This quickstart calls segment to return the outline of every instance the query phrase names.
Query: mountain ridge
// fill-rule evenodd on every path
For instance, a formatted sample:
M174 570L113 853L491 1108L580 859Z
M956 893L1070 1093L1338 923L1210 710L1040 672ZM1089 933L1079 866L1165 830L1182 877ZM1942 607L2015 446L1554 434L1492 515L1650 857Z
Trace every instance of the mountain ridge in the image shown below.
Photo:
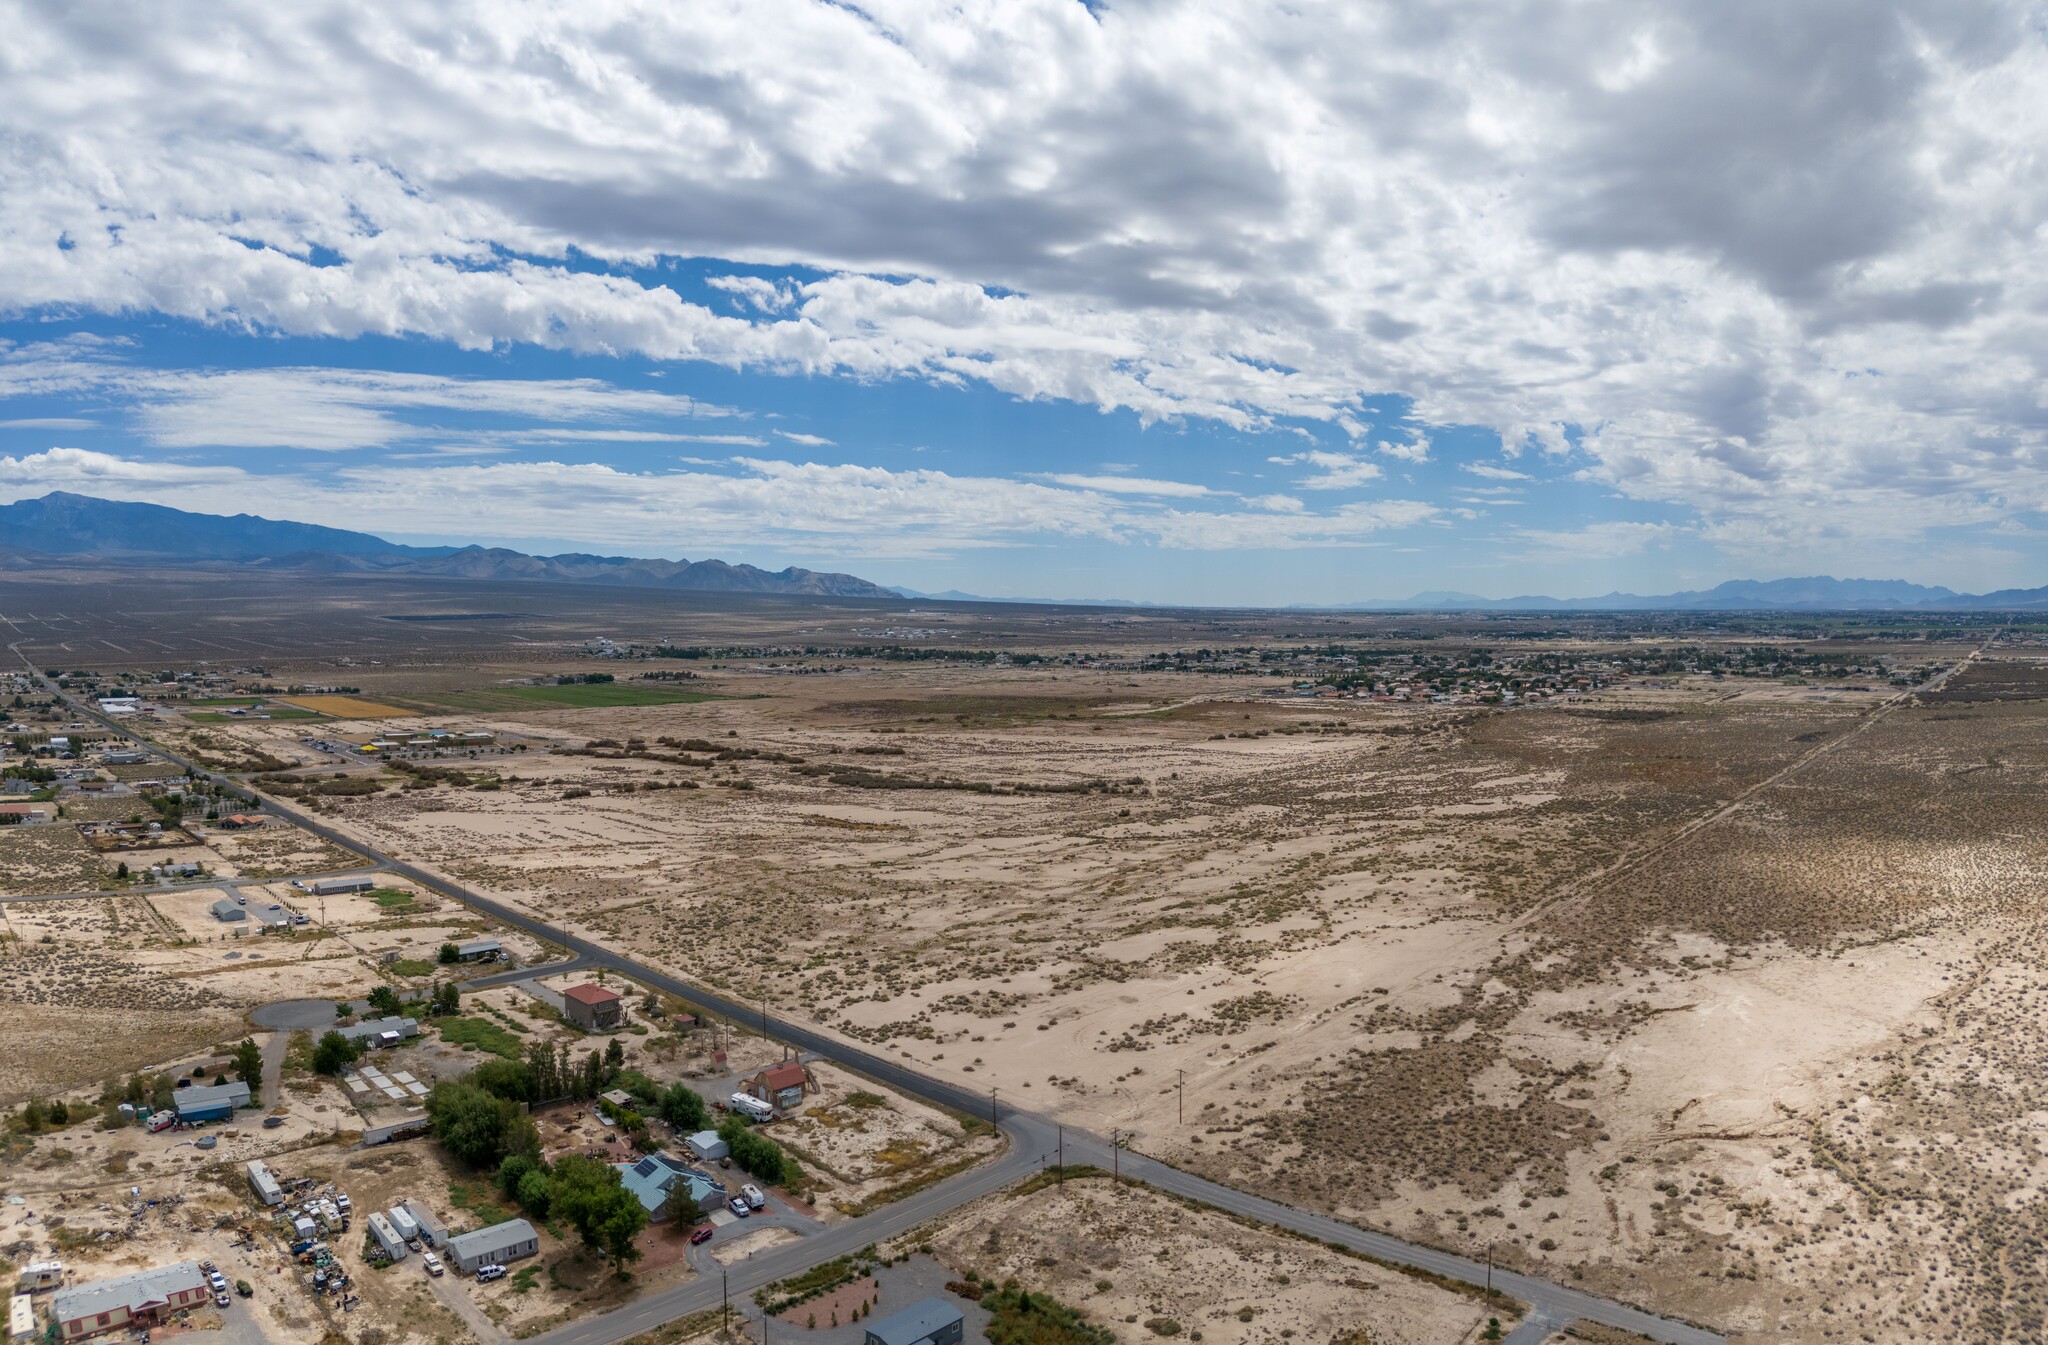
M202 514L156 505L103 500L59 491L38 498L0 506L0 549L58 558L96 557L113 561L176 560L245 564L272 570L403 575L460 579L590 583L630 587L842 597L891 598L895 594L858 576L788 567L778 572L714 559L691 561L568 553L538 557L506 548L407 546L364 533L243 514L230 516Z

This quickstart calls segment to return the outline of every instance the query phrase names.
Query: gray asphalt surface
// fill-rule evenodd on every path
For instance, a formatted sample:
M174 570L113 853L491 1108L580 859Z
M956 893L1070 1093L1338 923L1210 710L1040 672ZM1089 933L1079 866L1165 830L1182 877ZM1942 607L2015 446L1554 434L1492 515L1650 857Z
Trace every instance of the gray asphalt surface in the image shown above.
M264 810L560 948L591 965L600 965L733 1020L761 1023L783 1041L825 1056L920 1099L972 1115L989 1115L990 1100L794 1022L782 1020L621 955L380 851L294 808L262 795ZM912 1228L937 1215L998 1190L1039 1167L1055 1149L1055 1124L1032 1113L1009 1109L996 1118L1011 1142L1001 1158L882 1209L735 1266L728 1282L735 1296ZM1473 1260L1265 1200L1125 1151L1118 1155L1123 1174L1159 1189L1404 1266L1474 1285L1487 1283L1487 1267ZM1492 1287L1528 1305L1531 1313L1558 1324L1584 1320L1627 1330L1670 1345L1725 1345L1718 1333L1537 1278L1495 1270ZM549 1345L611 1345L675 1318L718 1305L718 1283L692 1282L645 1296L609 1313L573 1322L534 1339ZM195 775L253 794L251 786L179 757L65 694L23 658L37 680L84 717L158 752ZM1112 1167L1109 1141L1075 1129L1066 1132L1067 1162Z

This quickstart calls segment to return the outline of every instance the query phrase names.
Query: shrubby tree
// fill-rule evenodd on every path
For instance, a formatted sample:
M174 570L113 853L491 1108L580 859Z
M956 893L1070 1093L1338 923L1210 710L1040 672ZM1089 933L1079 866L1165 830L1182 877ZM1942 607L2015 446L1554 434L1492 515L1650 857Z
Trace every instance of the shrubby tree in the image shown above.
M358 1059L362 1049L356 1043L339 1032L330 1030L324 1034L315 1045L312 1058L312 1065L316 1073L333 1076L338 1076L346 1066Z

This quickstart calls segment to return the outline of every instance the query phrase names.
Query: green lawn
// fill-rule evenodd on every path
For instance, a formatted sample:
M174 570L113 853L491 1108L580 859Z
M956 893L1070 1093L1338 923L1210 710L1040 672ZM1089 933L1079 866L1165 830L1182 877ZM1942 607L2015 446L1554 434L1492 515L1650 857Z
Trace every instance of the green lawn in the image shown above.
M388 909L410 906L414 900L414 894L409 891L400 889L380 888L372 890L369 894L379 907Z
M594 708L696 703L728 698L699 691L612 683L502 687L435 695L429 703L450 710L484 711L537 705L570 708Z
M464 1017L454 1017L435 1020L443 1039L450 1043L485 1050L513 1060L523 1059L524 1047L518 1036L495 1023L480 1018Z

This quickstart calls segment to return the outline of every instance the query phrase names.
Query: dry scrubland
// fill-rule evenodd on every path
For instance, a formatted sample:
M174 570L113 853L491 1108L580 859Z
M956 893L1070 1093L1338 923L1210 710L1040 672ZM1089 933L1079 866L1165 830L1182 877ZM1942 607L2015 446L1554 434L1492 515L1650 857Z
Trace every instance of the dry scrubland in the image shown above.
M2028 1067L2048 1054L2031 1002L2042 860L2037 804L2048 747L2041 700L1985 698L1981 664L1924 700L1888 705L1892 693L1699 680L1511 711L1233 699L1217 680L1101 673L876 669L839 678L722 677L704 704L451 718L520 728L567 749L494 763L500 790L421 789L327 802L329 816L369 838L682 972L904 1054L935 1071L1100 1130L1134 1127L1140 1149L1291 1200L1466 1249L1665 1309L1770 1338L1990 1339L2039 1327L2035 1280L2010 1269L2010 1247L2048 1242L2034 1188L2036 1101ZM881 775L947 787L879 789ZM287 727L235 726L251 743Z

